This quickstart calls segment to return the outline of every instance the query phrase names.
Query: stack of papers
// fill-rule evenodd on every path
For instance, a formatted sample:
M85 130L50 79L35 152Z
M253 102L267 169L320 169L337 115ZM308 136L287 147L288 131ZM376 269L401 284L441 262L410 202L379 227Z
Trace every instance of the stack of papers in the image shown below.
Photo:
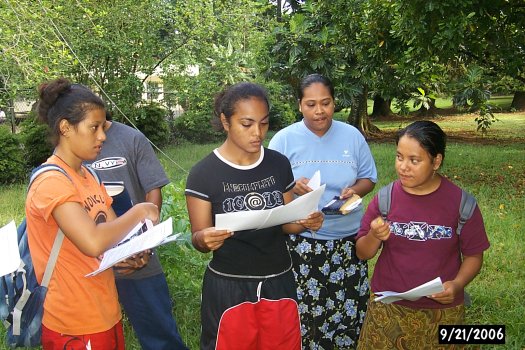
M105 252L102 260L98 269L86 275L86 277L94 276L102 272L120 262L128 258L141 252L176 240L182 233L173 234L172 219L171 217L165 221L154 226L151 225L151 222L138 224L117 246Z
M375 302L380 301L386 304L401 300L405 300L414 301L426 296L427 296L444 291L444 288L440 277L435 278L435 279L425 283L408 291L404 292L395 292L389 291L377 292L373 293L379 296L374 299Z
M10 273L14 271L19 267L21 260L20 254L18 248L17 228L13 220L11 222L1 228L0 229L0 277Z
M353 194L350 198L344 199L340 199L340 197L336 196L327 204L322 208L322 212L328 215L346 215L358 207L362 202L362 198L357 194Z

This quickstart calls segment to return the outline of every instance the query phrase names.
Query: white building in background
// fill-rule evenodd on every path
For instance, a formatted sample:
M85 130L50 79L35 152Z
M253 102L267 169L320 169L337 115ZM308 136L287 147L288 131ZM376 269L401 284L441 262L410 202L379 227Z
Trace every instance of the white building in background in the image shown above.
M143 88L142 99L143 101L160 103L160 104L165 106L164 102L165 100L165 93L169 93L164 90L164 86L162 76L163 72L161 67L157 67L152 74L146 77L146 74L139 72L136 74L139 79L143 80ZM189 76L195 76L199 74L199 66L189 66L186 70L185 74ZM184 112L182 108L178 103L174 106L170 106L171 111L176 118Z
M15 118L24 118L31 110L35 101L33 101L25 99L17 99L13 101L13 106L12 106Z
M165 93L162 77L163 73L161 68L157 67L153 73L146 77L146 74L139 72L135 74L141 81L144 80L143 85L142 100L145 102L156 102L167 108L166 104L164 103L165 99ZM13 110L15 118L25 118L31 110L35 101L24 99L18 99L13 102ZM195 76L199 74L199 66L189 66L184 73L189 76ZM170 106L170 109L174 117L181 115L184 111L180 105L176 104L175 106Z

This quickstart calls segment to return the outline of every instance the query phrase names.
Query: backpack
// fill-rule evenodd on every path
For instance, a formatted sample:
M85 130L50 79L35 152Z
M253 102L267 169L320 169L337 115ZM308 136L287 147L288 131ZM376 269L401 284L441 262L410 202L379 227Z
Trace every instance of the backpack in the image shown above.
M477 203L475 198L467 192L461 189L462 193L459 211L460 216L459 217L458 224L456 230L456 232L459 236L464 225L472 216ZM378 202L379 210L383 219L386 220L391 206L391 195L394 183L393 181L387 185L381 188L378 193Z
M25 218L17 229L18 242L21 261L19 267L14 272L1 277L1 283L0 290L3 297L0 303L0 317L6 329L6 340L10 347L31 347L40 345L41 339L43 308L44 301L47 291L47 287L50 281L64 237L63 233L59 228L54 242L41 284L38 285L29 249L26 220ZM59 171L71 180L68 174L60 166L53 164L43 164L33 170L27 190L28 191L35 179L41 174L48 171ZM98 182L100 182L94 171L88 168Z

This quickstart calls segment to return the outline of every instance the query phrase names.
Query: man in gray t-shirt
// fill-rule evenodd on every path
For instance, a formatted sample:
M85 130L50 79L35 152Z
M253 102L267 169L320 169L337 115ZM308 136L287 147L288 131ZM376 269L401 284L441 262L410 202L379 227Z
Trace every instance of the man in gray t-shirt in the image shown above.
M176 322L171 312L172 308L167 282L157 255L153 254L147 265L131 273L122 274L115 270L117 288L120 301L135 331L143 349L187 349L178 332ZM91 165L96 171L103 182L122 182L131 199L132 203L151 202L157 205L160 211L162 204L162 197L161 188L170 182L152 147L144 134L137 130L121 123L108 121L108 127L106 133L106 140L98 157Z

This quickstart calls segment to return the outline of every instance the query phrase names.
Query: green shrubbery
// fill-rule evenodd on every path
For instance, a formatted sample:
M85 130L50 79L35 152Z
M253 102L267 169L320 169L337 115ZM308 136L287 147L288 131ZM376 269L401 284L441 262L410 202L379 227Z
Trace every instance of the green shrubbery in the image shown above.
M211 124L212 113L199 108L203 106L198 105L188 110L175 120L174 127L174 131L176 138L180 137L192 142L199 143L204 143L215 142L224 138L223 133L215 131ZM297 114L294 108L295 104L291 95L284 85L274 82L261 83L267 89L270 100L270 130L278 130L293 123L296 119Z
M8 184L23 181L26 177L26 164L24 158L24 153L18 137L17 135L13 135L8 128L0 127L0 184Z
M49 140L49 136L47 126L38 122L32 112L19 126L20 130L19 134L12 134L11 130L5 126L0 127L0 184L19 183L27 180L27 175L32 169L45 161L52 153L53 147ZM166 116L166 110L159 106L154 104L149 104L135 109L130 117L135 126L147 136L149 140L159 147L165 146L170 140L171 134Z
M20 125L20 133L14 135L10 129L4 127L0 128L0 183L3 184L23 182L27 180L27 176L32 169L42 163L52 154L53 146L49 141L47 127L36 120L35 116L31 113Z
M267 82L263 84L266 88L268 92L270 100L270 130L279 130L291 124L296 121L298 111L296 110L297 106L297 101L294 101L293 96L287 89L285 86L276 82Z
M23 147L23 158L28 169L31 169L43 163L52 154L53 147L49 139L49 134L47 128L47 126L39 122L32 112L20 125L21 130L19 137L21 143Z
M170 130L167 119L168 112L158 104L150 103L151 104L144 105L134 109L129 116L135 125L152 143L158 147L166 146L170 140Z
M223 138L224 137L222 133L214 130L211 124L211 116L201 112L195 111L187 111L175 120L175 135L189 141L197 143L205 143L214 142Z

